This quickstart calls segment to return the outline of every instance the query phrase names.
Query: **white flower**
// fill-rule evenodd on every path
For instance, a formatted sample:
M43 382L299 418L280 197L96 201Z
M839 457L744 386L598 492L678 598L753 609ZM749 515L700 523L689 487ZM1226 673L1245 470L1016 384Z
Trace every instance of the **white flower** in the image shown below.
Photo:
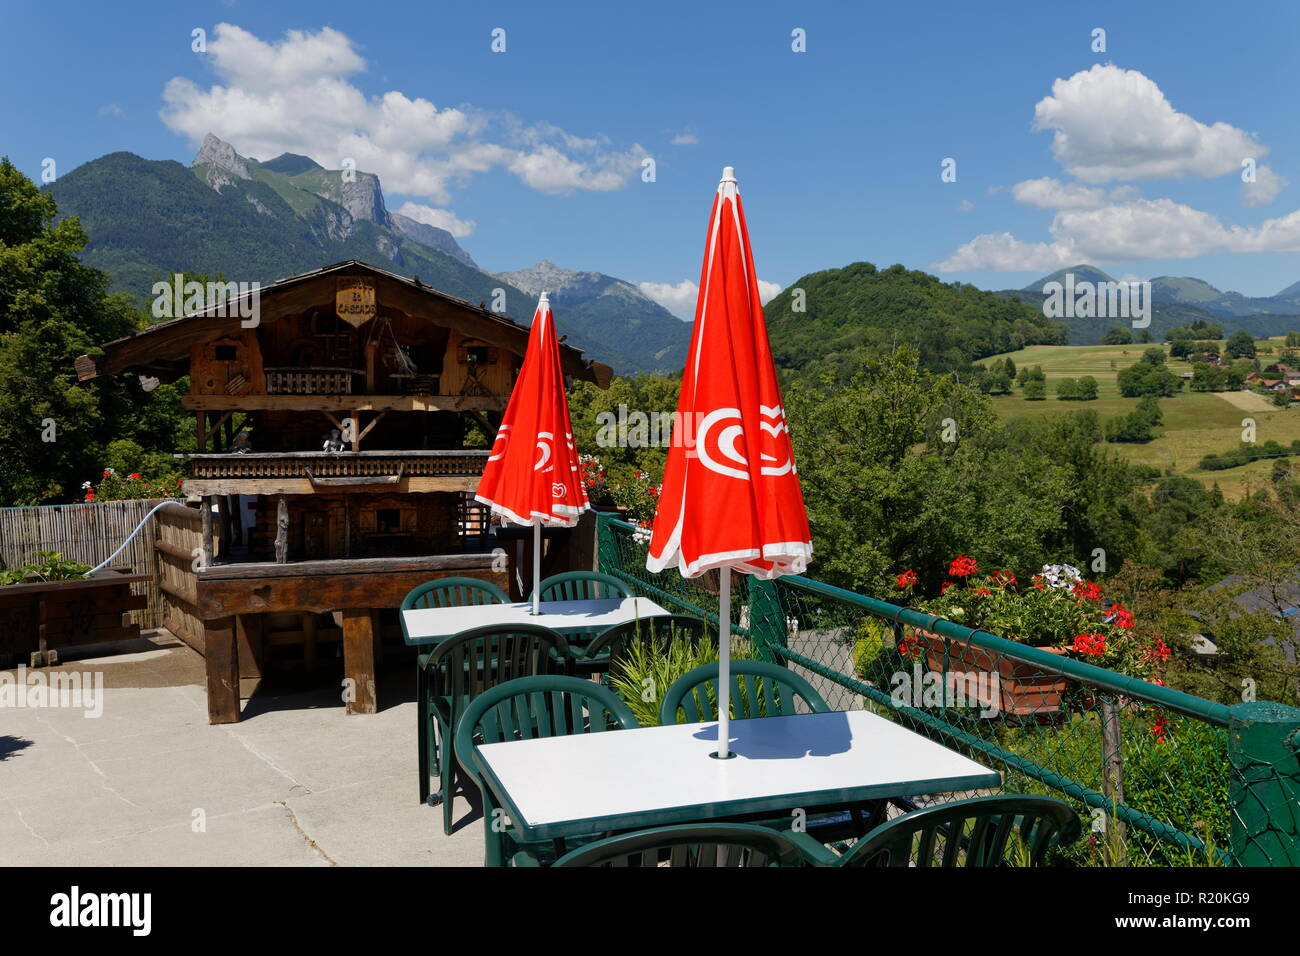
M1045 585L1054 589L1066 588L1084 579L1081 572L1076 568L1067 564L1044 565L1040 571Z

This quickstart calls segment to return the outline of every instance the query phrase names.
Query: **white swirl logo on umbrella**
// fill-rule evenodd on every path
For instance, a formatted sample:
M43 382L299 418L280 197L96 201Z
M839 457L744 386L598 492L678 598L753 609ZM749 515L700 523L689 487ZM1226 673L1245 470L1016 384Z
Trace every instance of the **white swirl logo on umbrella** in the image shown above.
M538 453L538 459L532 470L548 472L553 470L554 466L551 460L553 453L552 443L555 435L549 432L539 432L536 445Z
M707 414L700 423L696 440L696 452L704 466L715 473L743 480L750 480L749 462L737 444L743 435L740 411L736 408L721 408ZM760 428L778 442L783 431L788 433L783 406L772 407L760 405ZM796 471L788 451L784 461L774 465L781 460L760 450L761 465L759 473L763 476L779 476Z
M488 462L499 460L505 456L506 452L506 446L508 442L508 432L511 427L509 424L503 424L499 429L494 441L491 451L487 459Z

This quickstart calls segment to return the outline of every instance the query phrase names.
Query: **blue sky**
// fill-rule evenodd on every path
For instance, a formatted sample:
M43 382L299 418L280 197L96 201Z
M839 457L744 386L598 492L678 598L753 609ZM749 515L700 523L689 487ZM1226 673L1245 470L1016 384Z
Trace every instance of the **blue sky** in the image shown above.
M263 160L285 149L307 153L332 169L349 153L383 178L388 203L453 227L480 265L494 271L519 269L546 257L567 268L597 269L647 286L678 310L698 275L709 203L723 164L736 166L761 278L782 287L811 271L863 260L907 265L989 288L1018 287L1059 266L1089 260L1117 276L1197 275L1223 288L1267 296L1300 279L1300 127L1295 123L1300 7L1287 3L1044 4L706 4L280 3L168 3L21 5L6 12L0 73L6 89L0 150L32 177L51 156L61 174L115 149L188 163L207 130ZM1240 179L1245 157L1263 167L1249 188ZM190 50L194 28L206 29L207 54ZM505 28L506 53L491 52L492 29ZM941 181L941 161L957 159L956 182ZM806 30L806 53L791 51L794 28ZM655 159L655 182L642 182L641 159ZM1093 51L1093 28L1105 29L1106 52Z

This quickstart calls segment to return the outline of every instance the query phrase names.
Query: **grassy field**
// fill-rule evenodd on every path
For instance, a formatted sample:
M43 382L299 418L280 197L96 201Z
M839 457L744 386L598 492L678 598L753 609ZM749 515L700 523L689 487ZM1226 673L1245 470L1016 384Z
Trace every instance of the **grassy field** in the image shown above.
M1165 418L1158 438L1147 444L1113 444L1108 446L1131 461L1194 477L1209 486L1217 483L1227 497L1235 499L1267 482L1274 463L1266 459L1233 469L1211 472L1195 467L1204 455L1232 450L1242 441L1243 419L1249 417L1255 421L1257 443L1274 440L1285 445L1300 437L1300 406L1282 410L1268 404L1267 399L1249 392L1195 393L1185 389L1174 398L1159 400ZM994 407L1004 420L1044 416L1084 409L1094 410L1102 420L1132 411L1138 400L1120 397L1116 382L1116 372L1138 361L1147 345L1122 346L1034 346L1008 354L1018 368L1040 365L1046 377L1048 398L1044 401L1026 401L1018 389L1012 395L994 397ZM1090 402L1060 401L1055 398L1055 382L1061 378L1091 375L1098 381L1099 399ZM1192 370L1189 363L1170 359L1167 366L1176 373ZM1273 346L1280 351L1283 340L1276 339ZM1263 364L1269 364L1269 355L1262 354Z

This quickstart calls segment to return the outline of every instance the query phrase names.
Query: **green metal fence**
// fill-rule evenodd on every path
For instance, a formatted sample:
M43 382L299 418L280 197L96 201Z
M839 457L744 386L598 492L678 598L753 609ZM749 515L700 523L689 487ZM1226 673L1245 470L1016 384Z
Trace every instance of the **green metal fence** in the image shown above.
M751 640L760 657L782 663L809 679L835 709L868 708L1001 771L1005 792L1047 794L1071 801L1085 819L1088 837L1060 855L1059 863L1083 865L1300 865L1300 710L1262 701L1229 707L799 576L769 582L733 575L732 629ZM688 581L675 572L652 574L645 569L646 547L634 526L604 513L598 523L599 566L675 612L698 614L717 625L716 578L708 574Z

